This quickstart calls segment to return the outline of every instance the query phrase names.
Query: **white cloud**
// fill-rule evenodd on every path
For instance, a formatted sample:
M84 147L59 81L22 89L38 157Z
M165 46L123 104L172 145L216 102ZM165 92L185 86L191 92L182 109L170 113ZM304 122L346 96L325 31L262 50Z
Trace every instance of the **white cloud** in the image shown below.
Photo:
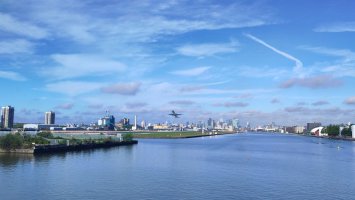
M24 36L35 39L40 39L44 38L48 36L48 34L46 30L28 22L24 22L15 18L8 14L0 13L0 30L1 30L19 35Z
M179 70L171 72L173 74L183 76L198 76L204 73L211 68L209 67L199 67L190 69L183 70Z
M250 34L245 34L245 36L266 47L288 59L295 62L294 72L299 72L303 67L303 63L298 59L289 54L274 47L260 39Z
M355 21L352 21L348 22L343 22L331 23L319 26L314 29L315 32L355 32Z
M238 46L238 42L234 41L230 43L216 43L196 44L190 44L182 46L177 48L177 52L182 55L188 56L201 57L208 56L212 56L216 54L225 53L233 53L238 51L237 46Z
M141 84L142 83L137 82L134 82L130 83L120 83L107 86L106 86L100 89L104 93L112 94L127 95L131 96L136 95L140 88Z
M63 82L58 82L47 84L45 87L46 90L49 91L53 92L60 93L71 96L75 96L94 91L99 89L104 85L101 83L92 82L76 81L61 81Z
M20 74L16 73L17 72L7 71L0 71L0 78L1 78L17 81L25 81L26 79L25 77Z
M33 51L34 45L33 43L26 40L20 39L15 39L17 40L12 40L0 41L0 54L7 54L24 53L30 53Z
M50 68L44 69L41 73L46 76L50 76L54 79L65 79L88 76L118 75L125 69L125 65L117 61L95 55L81 54L57 54L50 57L60 65Z

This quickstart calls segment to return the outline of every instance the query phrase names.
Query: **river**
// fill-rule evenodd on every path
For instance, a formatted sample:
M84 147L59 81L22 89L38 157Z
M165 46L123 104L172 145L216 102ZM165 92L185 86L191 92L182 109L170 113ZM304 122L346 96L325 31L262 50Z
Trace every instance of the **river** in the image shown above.
M62 153L49 155L18 155L0 154L0 200L17 199L104 199L159 199L163 200L188 199L317 199L355 199L355 142L332 140L292 135L249 133L186 139L140 139L138 145L116 147L108 149L99 149L86 151Z

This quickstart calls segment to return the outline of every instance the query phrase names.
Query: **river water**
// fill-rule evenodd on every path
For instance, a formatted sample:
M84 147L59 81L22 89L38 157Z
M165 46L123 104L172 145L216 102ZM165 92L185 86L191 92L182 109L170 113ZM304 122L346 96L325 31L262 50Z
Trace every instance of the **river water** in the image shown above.
M291 135L246 133L240 134L187 139L140 139L138 145L118 147L85 151L33 156L0 154L0 199L103 199L159 199L163 200L186 199L313 199L355 199L355 142L331 140Z

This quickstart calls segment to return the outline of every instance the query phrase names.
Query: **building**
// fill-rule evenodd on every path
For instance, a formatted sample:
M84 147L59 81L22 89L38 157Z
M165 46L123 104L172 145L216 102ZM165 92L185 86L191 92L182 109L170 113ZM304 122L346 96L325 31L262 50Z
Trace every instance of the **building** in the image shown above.
M232 121L232 125L234 129L234 130L238 130L239 126L240 127L239 123L239 119L233 119Z
M135 114L134 119L134 127L133 125L132 130L137 130L137 117Z
M301 134L303 134L305 130L305 127L303 126L295 126L294 129L294 133Z
M351 128L352 134L352 138L355 138L355 125L352 125Z
M62 130L62 127L58 126L60 125L44 124L24 124L23 127L24 131L31 131L48 130L52 130L52 128L58 128L58 129Z
M98 120L98 126L99 126L105 129L110 130L114 130L115 128L115 119L113 115L106 115L106 116Z
M2 106L1 113L1 127L4 128L11 128L13 127L14 119L14 107L8 106L4 106L3 108Z
M209 129L213 129L214 127L214 122L210 117L207 122L207 128Z
M312 122L314 123L307 123L307 131L309 132L313 129L321 126L321 123L317 122Z
M327 134L323 133L322 134L322 130L325 128L323 127L318 127L314 128L310 131L312 135L319 136L327 136Z
M45 112L45 120L44 124L51 125L55 124L55 112L51 111L47 112Z

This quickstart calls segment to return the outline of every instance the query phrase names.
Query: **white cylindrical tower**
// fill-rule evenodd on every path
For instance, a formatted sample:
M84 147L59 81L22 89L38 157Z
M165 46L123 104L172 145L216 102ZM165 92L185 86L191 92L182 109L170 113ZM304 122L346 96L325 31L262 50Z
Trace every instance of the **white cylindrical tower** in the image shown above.
M351 128L352 134L352 138L355 138L355 125L352 125Z

